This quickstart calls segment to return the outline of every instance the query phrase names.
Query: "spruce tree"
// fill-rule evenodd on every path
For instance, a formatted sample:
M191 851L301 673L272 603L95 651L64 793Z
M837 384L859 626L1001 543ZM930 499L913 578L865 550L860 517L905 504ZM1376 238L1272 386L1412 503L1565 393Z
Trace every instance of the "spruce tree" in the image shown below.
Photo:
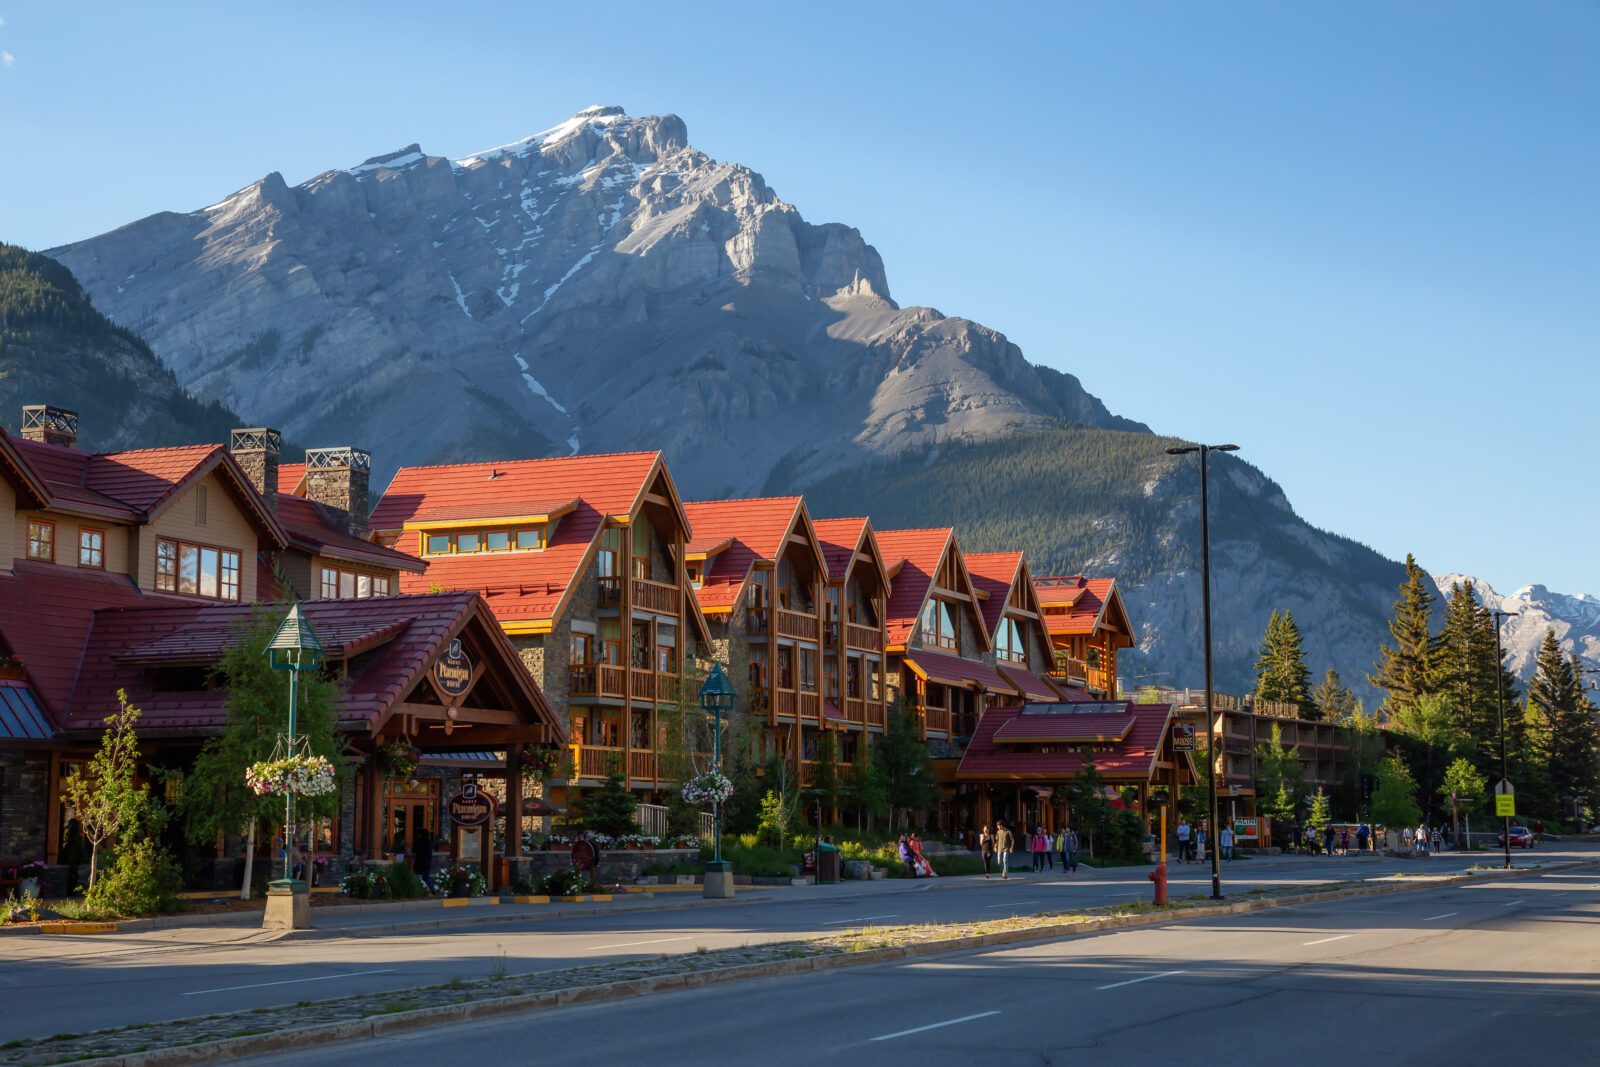
M1312 693L1311 700L1322 720L1348 725L1360 705L1351 690L1344 686L1336 669L1328 668L1324 678Z
M1432 691L1432 661L1435 651L1435 644L1430 632L1432 608L1435 599L1426 574L1409 553L1405 565L1406 572L1389 626L1393 647L1380 647L1379 660L1368 681L1387 692L1381 711L1385 717L1391 717L1402 708Z
M1545 711L1549 721L1549 779L1563 818L1571 811L1574 804L1593 800L1595 796L1600 745L1595 722L1595 709L1586 696L1578 663L1563 652L1552 630L1548 630L1537 657L1535 674L1529 693L1530 701Z
M1302 637L1291 612L1278 613L1274 611L1269 620L1256 665L1257 674L1256 695L1258 699L1298 705L1306 718L1317 718L1318 714L1312 703L1310 673L1305 662Z

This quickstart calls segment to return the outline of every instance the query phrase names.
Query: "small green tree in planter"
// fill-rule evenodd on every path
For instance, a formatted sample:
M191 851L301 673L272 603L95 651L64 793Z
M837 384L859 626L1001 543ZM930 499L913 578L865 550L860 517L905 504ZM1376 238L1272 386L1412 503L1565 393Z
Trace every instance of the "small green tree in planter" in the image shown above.
M628 790L620 772L608 776L602 787L584 798L583 806L584 826L593 833L616 839L636 834L635 814L638 804L637 798Z

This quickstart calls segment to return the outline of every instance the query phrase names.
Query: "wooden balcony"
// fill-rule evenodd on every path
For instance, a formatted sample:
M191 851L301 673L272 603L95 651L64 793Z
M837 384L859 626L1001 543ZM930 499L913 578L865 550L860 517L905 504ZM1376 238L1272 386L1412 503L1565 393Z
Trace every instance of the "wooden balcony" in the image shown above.
M935 734L948 735L950 728L951 718L949 708L935 706L927 706L922 709L922 716L925 730L929 734Z
M1088 678L1088 664L1083 660L1064 657L1058 655L1054 662L1054 668L1049 672L1051 677L1061 680L1083 684L1087 684Z
M573 745L574 765L576 769L576 777L582 779L603 779L613 773L618 773L624 770L626 751L620 747L584 745Z
M816 616L779 608L777 612L778 635L803 640L817 641L818 621Z
M881 652L883 647L882 632L880 628L851 623L847 625L846 639L848 647L877 652Z
M605 664L575 664L569 666L569 698L597 697L622 698L628 693L628 669L622 666Z
M657 693L656 676L654 672L647 669L634 668L629 671L630 679L630 696L637 701L655 702Z
M632 578L631 583L632 604L635 609L644 610L676 617L681 614L680 590L670 585L648 579Z
M887 708L882 702L869 700L865 702L865 724L869 727L876 727L886 730Z
M816 761L806 760L801 763L800 774L800 787L805 788L813 787L816 783ZM853 762L838 761L836 765L835 776L842 784L853 770Z
M602 576L597 579L598 592L597 597L597 606L602 609L613 609L620 608L621 600L621 579L617 576Z
M852 698L846 698L843 708L847 721L854 724L866 725L867 703L864 699Z
M772 707L774 714L791 718L796 717L799 713L800 702L799 695L796 691L783 689L776 689L773 694Z
M652 780L656 779L657 758L655 752L636 750L629 753L629 776L634 779Z

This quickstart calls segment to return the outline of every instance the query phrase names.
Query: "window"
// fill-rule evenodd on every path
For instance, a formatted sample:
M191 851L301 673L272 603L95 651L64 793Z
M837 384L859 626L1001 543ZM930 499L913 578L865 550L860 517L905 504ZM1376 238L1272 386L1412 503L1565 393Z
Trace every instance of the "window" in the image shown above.
M86 528L81 528L79 532L79 567L104 569L105 563L104 559L105 537L104 531Z
M825 688L824 692L828 699L834 701L839 701L839 686L838 665L836 660L831 656L824 661Z
M654 530L648 523L640 522L632 527L632 548L631 563L632 577L646 579L651 578L651 565L655 542Z
M795 689L794 662L794 649L790 646L780 646L777 650L777 684L780 689L791 690Z
M320 589L320 598L325 599L337 599L339 595L339 572L332 568L323 568L321 572Z
M372 596L388 596L391 592L391 580L387 577L372 577Z
M768 572L762 571L755 571L751 574L747 589L747 606L752 609L760 609L765 607L767 603L767 592Z
M620 666L623 662L622 655L621 625L618 619L601 620L600 627L600 639L601 663Z
M27 553L29 559L54 562L55 526L54 522L30 520L28 524L28 546Z
M571 634L570 643L569 662L573 665L586 665L592 663L594 640L593 635L575 632Z
M509 531L490 531L484 534L483 549L490 552L509 551L511 543L511 536Z
M1017 622L1009 617L1003 617L997 629L996 638L996 651L997 659L1006 662L1025 664L1027 660L1025 644L1022 631Z
M666 645L658 645L656 651L656 669L658 673L671 675L676 672L676 650L674 646Z
M515 546L517 550L525 551L530 550L540 550L546 547L546 528L542 526L536 528L516 530L515 535Z
M376 596L387 596L391 590L390 578L369 575L333 567L321 567L319 581L320 598L325 599L364 599Z
M953 606L945 602L930 598L924 605L921 620L923 644L941 649L958 650L959 644Z
M686 571L687 577L692 587L697 589L702 587L704 578L704 564L700 562L692 562L686 564Z
M547 527L543 524L533 527L481 529L465 529L447 532L427 533L423 539L423 550L426 555L468 554L542 550L547 544Z
M446 534L429 534L426 540L426 553L431 555L448 554L451 550L451 537Z
M800 676L800 687L803 692L817 692L817 675L816 666L817 654L814 649L802 648L799 652Z
M156 586L158 590L211 599L238 601L240 597L241 560L238 551L163 539L158 539L156 554Z
M621 530L616 528L609 528L602 532L597 558L597 574L603 578L618 577L620 572Z
M477 533L458 533L456 537L455 551L459 554L479 552L482 541L481 535Z

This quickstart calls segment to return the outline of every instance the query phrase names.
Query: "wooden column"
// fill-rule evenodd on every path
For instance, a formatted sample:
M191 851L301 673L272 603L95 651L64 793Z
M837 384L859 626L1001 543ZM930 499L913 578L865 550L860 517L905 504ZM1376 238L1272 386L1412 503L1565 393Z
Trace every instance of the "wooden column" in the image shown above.
M506 804L504 846L506 860L513 861L521 855L522 763L520 756L521 743L513 743L507 748L506 769ZM517 872L509 861L506 865L506 885L516 878Z
M364 853L368 859L381 859L383 850L382 834L384 822L383 795L376 747L370 754L363 769L366 824L365 830Z
M623 698L621 736L623 751L621 771L626 787L632 787L632 715L634 706L633 691L633 658L632 563L633 525L631 521L627 526L621 527L619 607L619 622L624 648L625 684ZM642 511L635 521L642 519Z
M59 798L60 780L60 752L51 749L49 756L46 796L46 862L52 864L58 863L61 837L61 826L60 822L61 806Z

